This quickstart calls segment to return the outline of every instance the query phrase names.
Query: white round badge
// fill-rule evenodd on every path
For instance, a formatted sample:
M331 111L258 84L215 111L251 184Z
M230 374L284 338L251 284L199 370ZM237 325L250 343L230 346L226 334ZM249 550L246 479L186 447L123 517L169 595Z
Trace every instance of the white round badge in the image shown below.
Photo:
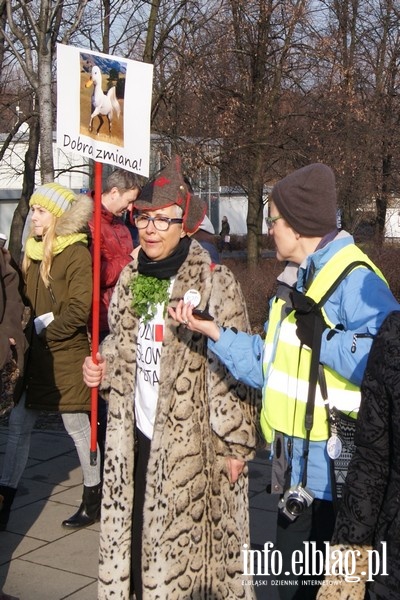
M185 304L189 303L195 308L199 305L201 300L201 296L199 292L197 290L193 289L189 289L184 295L183 299Z
M328 439L327 444L327 452L329 457L334 460L340 457L342 450L342 443L340 439L337 435L333 435Z

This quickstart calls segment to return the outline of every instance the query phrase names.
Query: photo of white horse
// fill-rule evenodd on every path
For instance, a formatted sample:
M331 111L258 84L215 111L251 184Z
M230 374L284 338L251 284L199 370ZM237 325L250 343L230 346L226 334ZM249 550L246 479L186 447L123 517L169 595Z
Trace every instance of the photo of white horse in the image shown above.
M121 108L116 95L116 87L113 86L105 93L102 88L102 74L98 66L93 66L92 68L90 77L86 84L86 88L90 88L93 84L93 91L91 99L92 112L90 116L89 128L89 132L92 132L93 128L93 119L97 116L99 120L99 124L96 130L96 134L97 136L104 123L104 116L107 117L108 123L108 132L111 137L113 115L115 113L117 118L120 118Z
M80 133L90 137L94 140L102 141L120 146L124 146L124 119L123 115L126 78L126 63L120 60L98 56L87 53L80 53Z

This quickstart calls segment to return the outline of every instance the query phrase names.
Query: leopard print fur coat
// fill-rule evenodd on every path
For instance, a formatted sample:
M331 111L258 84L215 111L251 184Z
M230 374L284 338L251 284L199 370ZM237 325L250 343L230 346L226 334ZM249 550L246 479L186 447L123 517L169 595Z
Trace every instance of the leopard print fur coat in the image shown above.
M161 357L159 398L148 469L144 514L142 557L143 600L229 600L254 598L253 587L243 583L243 544L249 544L247 467L235 485L230 485L225 457L230 456L249 461L255 453L258 394L235 380L208 349L206 338L179 325L167 315ZM107 361L107 374L101 388L109 401L109 409L101 518L99 581L99 600L129 599L130 557L135 547L135 540L131 540L131 517L134 494L133 483L134 443L134 392L138 322L131 309L130 279L137 274L137 262L133 261L122 272L111 301L109 316L110 334L101 345L101 352ZM224 265L212 265L208 253L193 239L188 256L176 275L170 302L173 307L189 288L194 288L201 293L201 309L207 306L219 325L245 330L250 327L241 288L233 275Z

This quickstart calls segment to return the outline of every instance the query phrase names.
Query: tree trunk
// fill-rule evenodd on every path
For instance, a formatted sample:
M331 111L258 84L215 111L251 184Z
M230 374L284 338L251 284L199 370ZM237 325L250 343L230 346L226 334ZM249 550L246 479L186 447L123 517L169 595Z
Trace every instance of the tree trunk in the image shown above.
M158 15L160 4L160 0L154 0L151 4L151 10L147 28L146 43L144 52L143 57L143 62L148 63L152 63L154 58L153 54L154 52L154 46L156 27Z
M103 0L103 9L104 13L103 24L103 32L102 49L103 53L109 54L110 50L110 23L111 5L110 0Z
M4 60L5 54L5 40L4 36L3 31L6 25L7 17L6 6L4 2L0 9L0 81L3 75ZM0 83L1 87L3 87L2 81Z
M256 185L249 193L248 202L247 231L247 263L250 269L258 265L260 246L260 240L262 232L262 217L263 215L262 188L258 190Z
M382 183L380 193L377 194L376 201L377 229L377 241L381 244L384 238L385 225L386 221L386 215L388 200L388 181L392 173L392 157L389 153L385 155L382 160Z
M40 45L38 57L38 63L39 81L37 90L39 107L40 121L40 166L42 183L52 182L54 178L53 136L53 122L51 78L52 68L52 53L44 32L41 33L43 37L40 41Z
M255 268L258 263L261 244L260 244L262 232L263 206L264 173L263 164L263 154L261 146L256 148L257 155L254 161L254 168L250 169L251 179L249 183L248 200L247 231L247 263L249 268Z
M29 210L29 200L34 190L35 184L35 175L38 152L40 133L39 119L37 117L30 119L29 142L27 151L25 155L24 168L24 176L21 197L13 216L10 233L9 249L12 256L17 265L20 265L22 248L21 243L24 226Z

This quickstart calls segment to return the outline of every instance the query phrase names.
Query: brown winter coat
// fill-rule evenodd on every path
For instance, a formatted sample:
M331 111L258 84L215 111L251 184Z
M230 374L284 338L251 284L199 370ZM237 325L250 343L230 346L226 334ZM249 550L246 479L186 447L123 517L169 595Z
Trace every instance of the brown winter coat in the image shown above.
M11 265L11 255L0 248L0 416L9 412L14 403L15 384L22 375L24 363L24 358L27 345L22 323L24 308L19 290L20 279L19 274ZM14 340L15 344L10 345L10 339Z
M81 243L74 243L54 257L50 273L50 289L46 288L39 274L40 261L31 261L26 278L26 295L32 307L34 317L50 312L54 312L54 319L38 337L31 322L29 330L30 348L26 369L26 406L34 409L65 412L90 411L90 389L83 383L82 366L85 357L90 353L87 332L87 323L91 308L92 292L92 265L90 253L87 247ZM83 224L72 209L59 218L61 227L56 231L59 235L63 234L67 219L76 219L75 231L79 231ZM83 220L87 222L89 214Z
M23 332L22 321L24 307L19 290L20 281L18 272L10 265L11 257L9 253L0 249L0 357L0 368L1 370L11 357L10 338L14 339L16 343L15 348L16 359L20 370L22 370L24 362L24 355L26 348L26 339Z
M225 457L230 456L247 461L253 457L256 444L256 393L234 379L207 348L207 338L176 324L167 314L161 358L159 398L149 463L144 513L142 568L144 600L229 600L254 598L253 587L243 584L243 544L249 544L247 467L235 485L229 484ZM133 261L123 270L112 299L109 313L111 332L102 344L101 351L107 361L107 374L102 386L109 399L109 417L107 433L100 543L99 600L129 599L130 556L135 550L135 540L131 541L131 516L133 500L134 426L134 394L138 321L132 312L129 282L137 273L137 262ZM247 330L248 320L242 292L232 273L225 266L217 265L213 271L208 253L193 240L188 257L179 270L175 280L170 303L173 307L189 288L194 288L201 293L201 309L207 306L219 324Z

